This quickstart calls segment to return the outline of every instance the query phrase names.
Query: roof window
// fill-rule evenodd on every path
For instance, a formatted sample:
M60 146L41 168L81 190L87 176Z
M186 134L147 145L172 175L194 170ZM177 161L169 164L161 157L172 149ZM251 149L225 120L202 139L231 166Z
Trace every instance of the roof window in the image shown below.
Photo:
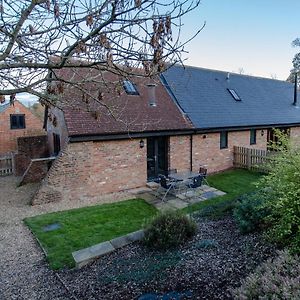
M126 93L130 95L139 95L139 92L137 90L136 85L132 83L132 82L128 80L124 80L123 82L123 86L125 90Z
M241 101L241 99L238 94L237 94L235 90L231 89L227 89L233 98L237 101Z

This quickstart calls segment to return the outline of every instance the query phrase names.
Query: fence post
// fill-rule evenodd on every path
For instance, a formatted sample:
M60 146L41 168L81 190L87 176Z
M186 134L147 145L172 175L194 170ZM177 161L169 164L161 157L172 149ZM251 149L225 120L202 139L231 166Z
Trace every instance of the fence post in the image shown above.
M15 157L13 152L11 152L11 160L12 170L12 174L15 174Z
M251 149L247 148L246 147L247 155L246 154L247 169L250 170L251 168Z

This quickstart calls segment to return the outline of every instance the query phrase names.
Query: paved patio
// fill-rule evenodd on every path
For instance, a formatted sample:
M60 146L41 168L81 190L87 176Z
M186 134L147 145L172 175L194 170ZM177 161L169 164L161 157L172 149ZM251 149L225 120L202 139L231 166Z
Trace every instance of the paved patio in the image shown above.
M202 201L227 194L225 192L221 191L207 185L202 185L201 187L191 190L187 191L183 191L179 193L175 194L168 194L166 198L162 201L165 192L163 189L159 189L159 184L154 182L149 182L146 188L139 190L133 191L139 198L143 198L145 201L154 206L159 210L171 209L181 209L187 207L191 204L197 203Z

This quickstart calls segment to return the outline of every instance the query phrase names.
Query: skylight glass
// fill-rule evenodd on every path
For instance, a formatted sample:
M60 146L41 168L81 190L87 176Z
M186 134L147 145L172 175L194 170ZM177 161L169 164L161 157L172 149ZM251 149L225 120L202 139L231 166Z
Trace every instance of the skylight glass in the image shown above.
M124 88L126 93L130 95L139 95L139 94L136 87L132 82L128 80L124 80L123 83Z
M231 89L228 89L228 90L232 96L236 101L241 101L241 99L238 94L237 94L235 90Z

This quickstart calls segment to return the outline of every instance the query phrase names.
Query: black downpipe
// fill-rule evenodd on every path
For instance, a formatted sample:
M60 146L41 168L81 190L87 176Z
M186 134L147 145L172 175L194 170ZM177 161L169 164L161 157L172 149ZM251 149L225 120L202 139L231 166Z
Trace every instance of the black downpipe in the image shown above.
M295 77L294 92L294 100L293 105L295 105L296 107L297 103L297 73L295 73Z
M193 152L192 154L193 150L193 135L190 135L190 170L192 173L193 165L193 161L192 163L193 159Z

